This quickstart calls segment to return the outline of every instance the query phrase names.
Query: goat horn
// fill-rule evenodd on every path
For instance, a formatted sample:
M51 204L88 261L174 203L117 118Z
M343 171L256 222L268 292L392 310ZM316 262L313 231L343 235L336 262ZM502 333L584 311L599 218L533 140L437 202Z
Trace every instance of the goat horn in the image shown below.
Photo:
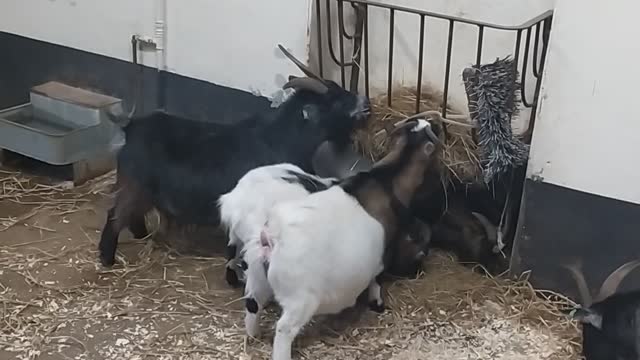
M594 302L599 302L613 295L617 290L620 284L625 277L638 266L640 265L640 260L633 260L622 265L617 269L609 275L603 283L597 296Z
M473 216L474 215L484 228L487 238L491 244L496 244L497 240L497 228L489 221L487 217L482 214L476 212L472 212Z
M396 123L396 125L404 122L420 118L423 118L432 115L436 116L441 122L463 127L471 128L475 127L473 125L467 122L460 122L469 120L469 117L464 115L450 115L446 118L442 117L442 115L439 111L433 110L429 110L424 112L418 113L401 120Z
M386 127L385 129L388 133L389 136L391 136L395 134L399 131L416 125L410 121L407 121L394 128L389 132Z
M573 278L576 283L582 302L582 306L586 308L592 306L593 300L591 294L583 274L580 268L580 262L568 265L561 265L569 271Z
M403 120L404 122L413 120L428 117L426 116L434 115L438 117L438 118L442 118L442 116L440 112L433 110L418 113L410 116Z
M386 124L384 129L387 133L389 137L401 130L415 125L416 119L407 120L405 119L400 125L390 130L394 125L390 126ZM432 142L436 144L441 144L442 142L429 126L424 128L425 132Z
M297 77L289 80L283 87L283 89L291 88L298 89L304 89L312 91L319 94L324 94L328 92L329 88L322 82L314 78L308 77Z
M313 72L309 67L305 65L288 51L280 44L278 44L278 47L288 59L292 61L297 67L309 77L313 78L320 81L320 82L324 83L324 80Z

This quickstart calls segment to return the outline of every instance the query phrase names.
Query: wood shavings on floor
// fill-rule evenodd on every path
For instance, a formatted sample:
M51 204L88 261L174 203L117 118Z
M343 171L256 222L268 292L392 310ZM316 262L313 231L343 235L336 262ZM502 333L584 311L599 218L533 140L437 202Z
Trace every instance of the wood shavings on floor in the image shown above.
M0 359L35 360L168 359L185 360L216 359L269 359L278 307L272 305L262 318L263 338L246 339L243 328L244 308L240 290L230 288L224 283L224 258L195 258L179 256L149 241L132 240L126 232L122 234L118 256L120 264L109 270L97 265L97 244L110 201L103 184L112 184L112 179L105 178L77 189L46 189L46 201L53 204L57 198L74 199L72 212L62 213L54 207L38 208L38 204L15 206L11 199L22 199L14 186L0 202L0 213L17 219L33 211L32 215L0 231ZM577 326L558 312L558 306L566 306L566 300L545 293L546 299L537 295L526 281L511 281L488 278L456 263L446 254L434 252L427 258L425 272L419 279L385 283L387 309L382 315L358 307L334 316L315 318L294 343L294 359L391 359L404 360L511 359L578 359L580 337ZM9 181L24 183L20 176L12 174Z

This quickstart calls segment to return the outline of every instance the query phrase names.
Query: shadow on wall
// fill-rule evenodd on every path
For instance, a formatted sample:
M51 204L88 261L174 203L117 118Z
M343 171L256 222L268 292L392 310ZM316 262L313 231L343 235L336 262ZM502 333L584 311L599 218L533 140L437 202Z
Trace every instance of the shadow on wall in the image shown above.
M0 32L0 46L4 55L0 58L0 108L5 108L21 104L29 101L29 90L32 86L54 80L123 99L126 110L132 108L136 94L136 84L139 68L133 64L125 61L11 34ZM269 108L269 102L266 98L258 97L243 91L227 88L203 81L165 72L159 73L155 68L143 67L143 90L137 106L137 113L152 111L163 101L166 110L180 115L206 121L223 122L232 122L256 112ZM159 86L165 90L159 94L157 90Z

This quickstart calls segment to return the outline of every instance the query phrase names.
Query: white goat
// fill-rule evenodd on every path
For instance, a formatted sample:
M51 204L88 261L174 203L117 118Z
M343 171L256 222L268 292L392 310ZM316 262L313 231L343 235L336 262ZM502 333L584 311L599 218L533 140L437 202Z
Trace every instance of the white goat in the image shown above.
M392 133L400 133L393 139L392 151L369 171L357 174L340 185L294 200L278 203L270 209L266 225L260 235L259 248L254 241L247 250L247 258L259 259L265 266L248 265L247 288L257 283L252 279L259 272L267 272L268 287L283 310L277 325L273 348L273 360L290 360L292 342L302 328L315 314L334 314L355 305L357 297L368 287L369 300L379 308L384 308L381 289L375 278L384 271L383 256L399 229L407 220L410 200L436 157L432 156L439 141L426 120L415 120L406 123ZM257 318L262 307L261 299L247 298L247 313L253 313L255 322L246 328L250 336L259 333Z
M228 247L230 251L226 277L229 285L237 285L243 281L240 269L240 261L244 260L246 266L241 269L254 274L245 288L245 294L251 299L256 299L262 307L271 299L272 293L268 285L261 258L259 253L249 251L245 253L244 249L252 249L248 244L252 241L256 243L254 249L259 248L259 239L260 233L267 219L267 211L278 202L303 198L314 192L326 189L339 181L334 178L322 178L305 172L297 166L286 163L257 167L246 173L232 190L219 198L218 204L220 209L221 225L227 230L229 237ZM256 323L255 312L248 312L246 321L247 329L253 329ZM255 306L253 302L248 302L247 307ZM253 331L248 331L253 335Z

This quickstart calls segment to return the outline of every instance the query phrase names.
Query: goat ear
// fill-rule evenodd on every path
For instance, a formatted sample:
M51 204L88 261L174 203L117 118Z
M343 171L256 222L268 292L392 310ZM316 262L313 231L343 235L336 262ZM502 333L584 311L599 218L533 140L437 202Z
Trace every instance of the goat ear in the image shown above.
M423 150L425 154L425 155L429 156L433 154L435 150L435 145L431 142L429 142L425 144Z
M571 315L572 319L576 320L584 324L589 324L600 330L601 330L602 326L602 315L599 313L588 308L580 308L572 311L570 315Z
M288 79L289 82L299 77L292 75L290 75L289 74Z

